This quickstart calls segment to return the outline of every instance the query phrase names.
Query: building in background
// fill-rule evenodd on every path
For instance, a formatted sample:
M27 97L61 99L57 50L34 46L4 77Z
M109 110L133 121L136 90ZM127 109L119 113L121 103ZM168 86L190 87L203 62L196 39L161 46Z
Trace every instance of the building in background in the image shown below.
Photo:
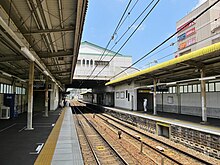
M220 41L220 3L217 3L216 5L206 12L200 17L196 20L191 23L178 33L177 39L178 45L178 50L175 56L176 57L183 55L196 50L212 44L216 43ZM180 20L179 20L176 25L178 31L199 14L216 1L211 0L207 0L207 1L197 8L192 11Z
M85 41L86 42L82 42L80 47L77 64L76 67L73 79L87 79L104 80L108 80L132 64L132 56L123 55L109 50L104 50L106 49L86 41ZM135 68L131 68L126 71L119 76L121 76L137 71ZM100 71L103 69L102 73ZM95 76L98 74L97 78ZM112 57L115 56L114 58Z

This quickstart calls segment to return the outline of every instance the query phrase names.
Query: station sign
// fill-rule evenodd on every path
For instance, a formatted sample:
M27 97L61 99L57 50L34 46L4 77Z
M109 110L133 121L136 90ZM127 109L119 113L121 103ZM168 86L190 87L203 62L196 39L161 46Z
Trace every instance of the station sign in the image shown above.
M138 93L148 93L152 90L147 89L138 89Z
M169 87L168 87L165 85L159 85L161 86L156 86L156 91L159 92L168 92L169 91ZM151 89L152 93L154 91L154 87L152 87Z
M34 89L40 90L45 89L45 81L34 81L33 86Z

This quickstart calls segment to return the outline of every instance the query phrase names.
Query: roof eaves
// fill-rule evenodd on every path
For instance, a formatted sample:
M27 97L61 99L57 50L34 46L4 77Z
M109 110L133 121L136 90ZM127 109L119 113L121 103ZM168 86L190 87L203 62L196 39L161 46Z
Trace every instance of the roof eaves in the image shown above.
M219 43L213 44L209 46L203 48L189 53L174 59L172 59L156 65L152 67L148 68L145 69L134 73L129 75L118 78L114 80L110 81L105 84L106 86L111 85L134 78L151 72L166 67L180 63L188 60L202 56L207 54L212 53L216 51L220 51L220 41Z

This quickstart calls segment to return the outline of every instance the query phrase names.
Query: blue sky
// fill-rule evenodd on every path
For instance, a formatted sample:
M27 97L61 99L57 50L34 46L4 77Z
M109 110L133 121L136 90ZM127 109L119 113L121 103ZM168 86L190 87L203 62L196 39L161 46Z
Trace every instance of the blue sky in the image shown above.
M149 51L175 32L176 28L176 22L183 17L197 6L206 0L161 0L157 6L132 37L119 53L126 55L131 55L134 62L144 55L148 53ZM95 44L105 48L113 33L118 22L121 17L124 10L129 1L130 0L89 0L88 8L84 26L82 41L87 41ZM131 29L128 34L124 37L125 39L115 45L116 40L123 34L138 16L142 11L152 0L139 0L137 4L121 27L117 33L114 37L115 39L111 41L111 45L107 48L110 49L114 46L116 47L112 50L117 52L120 47L133 31L140 21L135 24ZM141 69L149 67L151 62L157 59L159 63L170 59L174 58L174 53L177 49L176 45L169 47L171 43L176 41L176 38L174 38L158 50L168 46L168 48L158 53L151 54L151 55L141 62L135 65L137 67ZM137 0L132 0L131 7L132 7ZM169 57L164 58L165 56ZM167 55L171 54L170 56Z

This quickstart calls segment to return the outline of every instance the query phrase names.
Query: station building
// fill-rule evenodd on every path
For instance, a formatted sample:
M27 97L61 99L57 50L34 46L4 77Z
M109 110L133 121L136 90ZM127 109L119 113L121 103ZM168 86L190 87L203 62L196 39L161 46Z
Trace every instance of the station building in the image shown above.
M176 57L186 54L204 47L215 43L220 42L220 4L218 3L213 7L209 10L204 13L203 15L194 21L187 25L190 21L191 21L200 13L215 2L216 1L210 0L208 0L200 6L189 13L184 17L181 19L176 23L176 27L177 31L180 30L177 37L178 49L178 50L175 56Z
M127 55L123 55L97 45L87 41L83 41L80 46L78 58L74 75L73 79L75 82L79 81L78 85L75 85L76 88L82 88L86 84L87 89L89 86L93 89L87 93L85 89L82 93L82 89L78 89L78 92L74 89L78 98L80 98L80 94L84 94L84 100L103 105L114 106L114 89L111 87L106 87L104 84L112 77L116 75L127 67L132 64L132 57ZM137 68L131 67L125 72L121 75L127 75L137 71ZM100 71L103 69L102 73Z

